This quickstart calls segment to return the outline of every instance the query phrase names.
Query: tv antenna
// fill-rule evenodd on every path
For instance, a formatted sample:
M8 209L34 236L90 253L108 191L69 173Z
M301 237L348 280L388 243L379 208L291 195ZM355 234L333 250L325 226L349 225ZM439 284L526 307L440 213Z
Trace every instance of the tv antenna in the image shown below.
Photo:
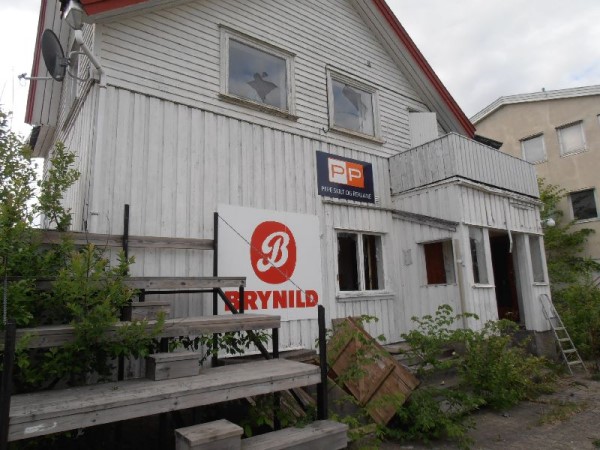
M18 80L55 80L59 82L63 81L67 75L80 81L84 82L90 79L92 75L89 75L85 78L81 78L69 71L75 58L79 55L86 55L97 71L98 76L94 76L95 79L100 79L104 72L99 62L91 52L84 42L81 30L74 30L74 40L80 47L82 51L72 51L66 56L59 40L55 33L49 29L45 29L42 35L41 46L42 56L50 77L28 77L26 73L18 75Z

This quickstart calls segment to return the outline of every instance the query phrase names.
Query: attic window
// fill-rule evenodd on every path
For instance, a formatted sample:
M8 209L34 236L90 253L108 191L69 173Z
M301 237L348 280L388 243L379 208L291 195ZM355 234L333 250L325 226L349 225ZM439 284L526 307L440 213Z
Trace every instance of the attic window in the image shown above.
M268 44L226 29L222 29L222 37L221 94L222 98L269 112L293 114L293 85L292 81L293 63L293 55Z
M377 91L373 88L343 75L328 71L329 125L331 129L364 137L379 139L378 106Z

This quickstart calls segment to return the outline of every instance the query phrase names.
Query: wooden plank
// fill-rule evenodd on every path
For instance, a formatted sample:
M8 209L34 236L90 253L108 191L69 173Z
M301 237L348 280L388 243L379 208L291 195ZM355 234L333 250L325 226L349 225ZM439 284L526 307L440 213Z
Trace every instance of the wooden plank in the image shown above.
M146 378L153 380L160 380L180 378L198 375L200 368L199 360L202 355L192 352L177 352L175 353L160 353L149 355L146 359Z
M176 442L176 450L239 450L241 447L241 437L243 433L243 428L224 419L177 429L175 430Z
M225 332L279 328L281 324L280 316L253 314L205 316L170 319L166 320L160 336L165 337L191 336ZM54 325L34 328L23 328L17 330L17 342L27 338L27 348L45 348L59 346L71 342L74 338L74 330L72 325ZM128 322L118 322L108 331L108 335L115 335L118 328L122 326ZM156 324L156 320L148 320L146 329L151 330ZM3 337L0 344L3 345Z
M332 373L340 377L360 368L360 373L353 377L347 377L343 380L344 385L367 411L372 418L380 425L386 425L396 413L397 404L402 404L419 384L419 380L406 369L397 361L361 327L349 316L336 330L328 345L328 358Z
M157 319L160 313L164 313L165 317L169 317L171 306L171 302L161 301L146 301L142 302L133 302L123 308L123 310L121 319L125 321L140 320L153 320Z
M131 277L123 280L125 285L133 289L158 290L190 290L234 287L245 286L246 281L246 277ZM37 289L44 290L51 290L54 279L38 279L36 283Z
M210 239L181 238L150 236L128 236L129 248L182 249L209 250L214 250L214 242ZM103 234L76 232L59 232L50 230L42 231L42 242L48 244L59 244L65 239L69 239L77 246L84 246L88 244L93 244L99 247L114 247L121 248L123 244L123 236Z
M292 427L277 431L242 440L242 450L274 450L287 449L300 450L308 448L312 450L334 450L346 448L348 443L347 432L349 426L334 421L326 420L314 422L303 428Z
M161 381L139 380L108 383L62 390L41 392L14 396L11 408L9 431L9 440L14 441L48 434L178 410L294 388L318 383L320 379L319 367L286 360L275 359L248 363L241 365L206 369L198 376Z

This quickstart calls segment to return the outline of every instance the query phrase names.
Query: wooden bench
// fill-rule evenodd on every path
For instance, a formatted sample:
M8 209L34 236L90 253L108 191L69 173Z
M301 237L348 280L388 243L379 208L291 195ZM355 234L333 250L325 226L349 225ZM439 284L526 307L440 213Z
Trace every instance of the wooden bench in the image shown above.
M16 395L12 397L9 427L9 441L13 441L102 424L232 400L320 383L320 367L281 359L274 359L231 366L203 369L198 376L159 381L137 380L116 382L59 390Z

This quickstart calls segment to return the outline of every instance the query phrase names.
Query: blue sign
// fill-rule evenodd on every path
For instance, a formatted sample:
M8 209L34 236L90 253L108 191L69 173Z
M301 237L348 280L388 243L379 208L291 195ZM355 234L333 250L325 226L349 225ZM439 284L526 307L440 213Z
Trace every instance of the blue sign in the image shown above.
M375 203L372 164L318 151L316 153L317 167L318 195L370 203Z

